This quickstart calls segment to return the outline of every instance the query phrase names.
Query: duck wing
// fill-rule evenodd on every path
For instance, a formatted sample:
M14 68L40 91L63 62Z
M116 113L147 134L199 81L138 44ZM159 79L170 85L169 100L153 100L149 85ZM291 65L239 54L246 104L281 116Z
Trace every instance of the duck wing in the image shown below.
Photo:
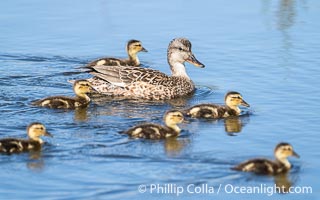
M75 106L75 99L69 97L61 96L51 96L53 97L49 97L35 101L32 102L32 105L45 107L52 108L74 108Z
M136 126L124 132L126 134L134 138L138 138L153 139L161 139L166 138L166 134L171 131L169 130L167 130L166 127L161 126L156 124L143 124Z
M21 140L13 138L8 138L0 140L0 152L3 153L8 153L8 154L20 152L24 151L25 147L26 147L28 142L24 140Z
M91 72L91 74L111 83L111 84L123 87L127 86L129 84L140 81L143 82L156 85L156 84L160 84L169 78L167 75L157 70L150 69L131 66L130 67L122 66L95 66L94 68L93 66L94 72Z
M128 65L127 61L122 59L117 58L103 57L105 58L101 58L93 61L87 64L85 67L90 68L94 68L92 67L100 65L111 66L126 66Z
M249 172L253 172L259 174L274 174L276 165L275 163L269 160L265 159L261 159L257 158L259 159L254 159L246 161L232 168L233 170Z

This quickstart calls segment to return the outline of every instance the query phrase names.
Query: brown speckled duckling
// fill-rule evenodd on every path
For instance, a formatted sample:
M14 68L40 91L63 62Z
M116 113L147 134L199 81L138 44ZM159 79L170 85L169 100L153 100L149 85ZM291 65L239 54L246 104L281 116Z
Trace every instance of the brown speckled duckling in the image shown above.
M236 116L240 115L241 111L239 107L238 106L240 105L248 107L251 106L246 102L244 101L240 93L232 91L233 92L228 92L225 96L225 106L221 105L211 104L202 104L196 105L186 110L186 115L191 117L194 118L205 118L209 119L222 118L230 116Z
M188 62L198 67L202 68L205 66L196 59L191 50L191 42L185 38L176 38L170 42L167 52L167 58L173 75L169 76L157 70L146 68L135 67L115 66L99 66L93 67L91 74L95 76L94 78L88 79L92 84L96 91L104 95L121 97L128 99L137 99L160 100L172 99L188 95L193 93L195 89L194 83L189 77L186 71L184 62Z
M274 161L263 159L257 158L259 159L252 159L242 163L232 168L234 170L242 171L247 172L253 172L259 174L274 175L286 172L290 170L291 169L291 165L289 161L288 162L287 157L292 156L299 158L299 155L294 151L292 146L288 143L279 143L276 147L274 151L274 153L276 160Z
M29 151L37 151L41 150L42 145L44 141L39 137L42 136L47 136L52 137L52 135L48 132L47 132L45 127L43 124L36 122L30 124L27 128L27 132L29 139L25 139L9 138L0 139L0 153L7 153L7 154L24 152Z
M127 54L128 52L128 57L127 59L123 59L107 57L98 59L87 64L86 67L91 68L95 66L101 65L110 66L140 66L140 62L138 56L136 55L140 52L147 52L147 51L142 45L140 41L136 40L129 40L126 47Z
M177 124L182 123L184 119L183 115L180 111L174 110L172 110L165 113L164 118L165 126L163 126L156 124L150 124L152 123L138 125L124 132L126 134L134 138L156 139L164 139L170 137L177 137L181 131Z
M73 109L81 107L85 107L90 103L90 99L87 94L87 93L91 92L92 87L90 83L86 80L78 80L74 82L74 84L73 88L76 95L77 96L73 98L71 97L59 96L55 96L49 97L35 101L31 104L38 106L50 108L71 109Z

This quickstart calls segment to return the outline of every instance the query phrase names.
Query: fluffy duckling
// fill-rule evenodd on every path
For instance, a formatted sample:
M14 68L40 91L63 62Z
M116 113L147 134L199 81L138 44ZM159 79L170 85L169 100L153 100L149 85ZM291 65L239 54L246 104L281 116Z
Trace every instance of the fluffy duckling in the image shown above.
M139 66L140 64L139 58L138 58L137 54L140 52L147 52L147 50L143 47L141 42L137 40L129 40L127 44L126 49L128 56L128 58L126 59L113 58L107 57L98 59L87 64L86 67L91 68L95 66L103 65L108 66Z
M27 128L27 132L29 139L25 139L9 138L0 139L0 153L7 153L7 154L24 152L29 151L37 151L41 150L42 145L44 141L39 137L42 136L47 136L52 137L52 135L48 132L47 132L45 127L43 124L36 122L30 124Z
M259 174L264 174L273 175L283 173L288 171L291 169L291 165L288 160L287 157L292 156L299 158L299 155L294 151L292 146L288 143L279 143L276 147L274 151L274 153L276 160L274 161L263 159L257 158L259 159L252 159L242 163L232 168L234 170L249 172L253 172Z
M246 102L244 101L240 93L232 91L228 92L225 96L225 106L221 105L211 104L202 104L196 105L186 110L186 115L191 117L194 118L205 118L209 119L216 118L224 118L230 116L239 116L241 112L240 108L238 106L240 105L248 107L251 106Z
M129 99L167 100L168 99L172 99L188 95L193 93L195 89L195 85L186 72L185 61L203 69L204 65L197 60L191 50L191 42L185 38L176 38L170 42L167 52L167 58L171 69L172 75L170 76L156 70L148 68L117 66L97 66L93 67L93 71L89 72L96 77L88 79L99 93L110 96L122 97Z
M55 96L49 97L42 99L36 101L32 103L33 105L50 108L58 108L69 109L73 109L81 107L85 107L90 103L90 99L87 94L87 93L91 92L92 86L91 88L91 84L88 81L84 80L78 80L74 82L74 84L73 88L76 95L76 97Z
M157 139L164 139L170 137L174 137L178 136L181 130L177 125L177 124L182 123L184 119L183 115L180 111L174 110L172 110L165 113L164 118L165 126L163 126L156 124L150 124L152 123L138 125L124 132L126 134L134 138Z

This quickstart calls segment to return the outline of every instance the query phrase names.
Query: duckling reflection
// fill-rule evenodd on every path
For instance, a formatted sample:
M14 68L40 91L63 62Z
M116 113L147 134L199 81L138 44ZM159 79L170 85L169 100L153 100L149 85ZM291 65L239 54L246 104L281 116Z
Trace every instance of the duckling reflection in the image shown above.
M231 117L224 119L225 131L229 134L227 135L234 136L236 132L237 133L241 132L242 128L242 123L239 117Z
M184 149L190 144L190 139L188 138L178 138L180 139L174 138L169 138L164 141L164 145L165 151L168 156L173 157L179 155L183 150Z
M246 116L231 116L224 119L224 124L226 133L231 136L236 136L237 134L235 133L239 133L241 132L243 127L249 122L249 115L244 115Z
M288 177L288 173L282 173L284 174L279 174L274 177L274 181L277 188L278 188L277 191L279 193L287 193L292 185L293 185L291 180Z
M87 111L88 107L83 107L85 108L81 108L75 109L74 114L74 120L77 121L83 122L88 120L88 116Z
M45 165L44 161L42 157L42 152L36 151L32 151L30 152L29 153L29 159L27 163L26 164L27 168L33 171L42 171L44 169L44 165Z

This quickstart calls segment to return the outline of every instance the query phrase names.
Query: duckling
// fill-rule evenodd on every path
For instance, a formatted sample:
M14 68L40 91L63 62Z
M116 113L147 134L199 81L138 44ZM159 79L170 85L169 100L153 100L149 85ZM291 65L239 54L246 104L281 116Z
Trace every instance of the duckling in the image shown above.
M150 123L138 125L124 132L126 134L134 138L156 139L163 139L171 137L177 137L179 134L181 130L177 125L177 124L182 123L184 119L183 115L180 111L176 110L172 110L165 113L164 118L165 126L163 126L156 124L152 124Z
M278 144L275 148L274 153L276 160L274 161L263 159L257 158L259 159L252 159L242 163L232 168L234 170L242 171L247 172L253 172L259 174L275 175L289 171L291 169L291 165L289 161L288 162L287 157L292 156L299 158L299 155L294 151L292 146L288 143L283 142Z
M111 66L140 66L140 62L138 56L136 55L140 52L148 52L142 45L142 43L138 40L129 40L127 44L126 49L128 56L128 58L126 59L113 58L107 57L98 59L91 62L86 65L85 67L90 68L100 65Z
M38 106L50 108L54 108L73 109L82 107L86 107L90 102L90 98L88 97L87 93L91 92L92 86L91 88L91 84L88 81L84 80L78 80L74 82L74 84L73 88L76 95L76 97L55 96L49 97L35 101L31 104Z
M194 118L204 118L208 119L217 118L224 118L230 116L239 116L241 112L240 108L238 106L240 105L248 107L251 107L248 103L244 101L240 93L232 91L228 92L225 96L225 106L213 104L202 104L196 105L186 110L186 115L191 117Z
M114 97L120 97L128 99L167 100L185 96L193 93L195 89L195 85L188 75L185 68L185 62L188 62L198 67L202 68L205 66L197 60L191 50L191 42L185 38L175 38L169 44L167 52L167 58L171 69L172 75L170 76L156 70L148 68L133 67L119 66L97 66L93 67L93 71L89 72L96 77L88 79L99 93Z
M27 132L29 139L25 139L9 138L0 139L0 153L7 153L7 154L24 152L29 151L37 151L41 150L42 144L44 143L40 136L46 136L53 137L50 133L46 131L46 129L44 125L38 122L35 122L30 124L27 128Z

